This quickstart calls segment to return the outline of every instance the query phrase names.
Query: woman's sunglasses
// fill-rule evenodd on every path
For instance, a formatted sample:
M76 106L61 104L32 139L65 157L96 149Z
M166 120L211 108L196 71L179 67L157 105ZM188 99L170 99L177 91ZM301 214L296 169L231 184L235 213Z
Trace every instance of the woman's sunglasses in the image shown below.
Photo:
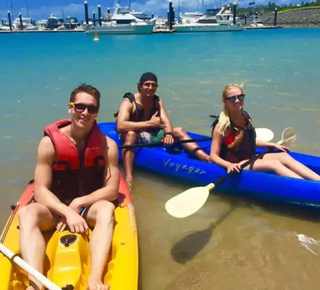
M87 109L87 110L90 114L94 114L98 113L99 109L99 107L97 106L92 105L88 105L81 103L77 103L71 102L69 103L75 110L75 111L80 113L81 112L85 111L86 107Z
M232 103L234 103L236 100L237 99L240 101L244 100L245 96L245 94L239 94L239 95L228 97L227 100L228 100Z

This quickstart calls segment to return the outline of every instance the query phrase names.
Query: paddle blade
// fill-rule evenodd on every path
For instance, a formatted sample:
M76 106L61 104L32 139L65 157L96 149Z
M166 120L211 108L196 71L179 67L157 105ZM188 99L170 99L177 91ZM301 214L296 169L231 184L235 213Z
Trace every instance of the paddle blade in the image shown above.
M284 145L288 147L289 147L294 143L296 142L296 138L297 138L295 130L293 128L287 127L282 133L282 139L277 143L280 144Z
M257 128L255 129L256 133L256 139L259 140L268 142L272 140L274 136L274 134L270 129L266 128Z
M167 212L172 216L178 218L184 218L189 216L193 214L199 210L205 203L209 195L210 190L214 188L214 184L210 184L205 187L195 187L187 190L172 198L166 202L165 207Z

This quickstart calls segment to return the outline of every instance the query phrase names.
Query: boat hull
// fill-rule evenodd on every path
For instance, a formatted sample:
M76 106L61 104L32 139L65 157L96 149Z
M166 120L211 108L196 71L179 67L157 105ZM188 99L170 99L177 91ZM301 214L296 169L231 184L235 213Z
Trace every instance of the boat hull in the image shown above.
M138 251L137 232L134 208L132 202L131 197L122 175L120 185L117 204L115 212L115 225L112 246L107 264L104 270L103 281L105 285L109 284L113 290L136 290L138 287ZM75 290L85 290L90 270L90 254L89 243L81 235L68 232L57 232L51 231L44 233L46 244L46 252L45 259L44 274L59 287L64 287L68 285L73 285ZM20 256L19 242L18 213L20 209L30 202L33 196L34 189L34 185L32 182L25 190L11 214L5 227L2 233L0 241L13 252ZM0 267L1 271L0 280L1 289L12 290L26 289L28 284L26 272L13 263L4 255L0 254ZM67 236L74 238L75 242L66 247L61 241ZM92 233L90 229L89 240Z
M236 195L261 201L268 201L285 204L295 204L303 207L320 208L320 182L284 177L268 173L245 170L240 174L236 174L228 178L224 183L217 186L216 190L220 192ZM215 164L211 163L202 162L191 157L185 152L176 153L172 150L161 147L137 147L136 151L135 166L139 166L159 174L164 175L198 185L206 185L215 181L221 176L226 175L226 170ZM310 168L320 174L320 157L298 153L290 152L290 155ZM119 143L118 134L115 128L115 123L101 123L99 126L102 132L115 140ZM211 141L198 143L209 154ZM200 139L206 137L202 135L187 132L192 139ZM119 151L119 157L121 157L120 150ZM265 149L259 149L258 152Z
M198 25L195 23L191 24L187 24L175 25L174 28L175 32L222 32L239 31L243 30L241 25L223 25L215 24L209 25L211 24L203 25Z
M87 34L91 35L95 34L102 35L111 35L132 34L152 34L154 25L116 25L114 26L93 26L89 27L86 31Z

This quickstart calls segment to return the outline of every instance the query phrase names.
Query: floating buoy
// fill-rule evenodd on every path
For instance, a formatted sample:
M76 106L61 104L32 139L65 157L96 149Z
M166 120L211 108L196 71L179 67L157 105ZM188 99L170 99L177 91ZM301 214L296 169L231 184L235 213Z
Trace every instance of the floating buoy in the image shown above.
M99 33L95 33L94 41L99 41L98 34Z

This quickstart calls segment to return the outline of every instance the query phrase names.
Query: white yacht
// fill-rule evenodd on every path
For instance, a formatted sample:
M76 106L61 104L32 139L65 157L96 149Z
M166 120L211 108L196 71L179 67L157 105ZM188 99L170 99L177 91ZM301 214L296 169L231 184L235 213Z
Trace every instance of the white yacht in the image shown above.
M213 32L234 31L242 31L242 26L238 24L233 24L233 16L232 11L228 8L222 7L219 11L216 9L207 9L206 13L196 21L194 22L174 25L175 32Z
M200 18L205 15L201 12L184 12L186 13L181 13L179 14L180 20L182 24L191 23L193 23L200 19Z
M255 18L250 25L252 27L265 27L264 23L258 18Z
M37 25L39 30L45 30L47 25L48 20L44 19L40 19L42 20L38 20Z
M10 31L10 27L8 25L4 25L0 24L0 31Z
M37 27L34 19L32 18L26 18L22 17L22 30L38 30L38 27ZM19 30L21 30L21 25L20 18L15 18L13 22L13 25L14 29Z
M90 25L86 27L86 34L110 34L148 34L152 33L154 28L156 19L155 18L148 20L144 20L140 19L132 14L129 10L123 10L116 1L114 8L113 14L109 17L103 21L102 26L92 26Z
M46 28L46 29L51 30L59 30L64 29L64 20L61 18L56 17L54 14L51 14L47 21Z
M0 31L10 31L10 28L8 23L6 19L1 19L0 26Z

